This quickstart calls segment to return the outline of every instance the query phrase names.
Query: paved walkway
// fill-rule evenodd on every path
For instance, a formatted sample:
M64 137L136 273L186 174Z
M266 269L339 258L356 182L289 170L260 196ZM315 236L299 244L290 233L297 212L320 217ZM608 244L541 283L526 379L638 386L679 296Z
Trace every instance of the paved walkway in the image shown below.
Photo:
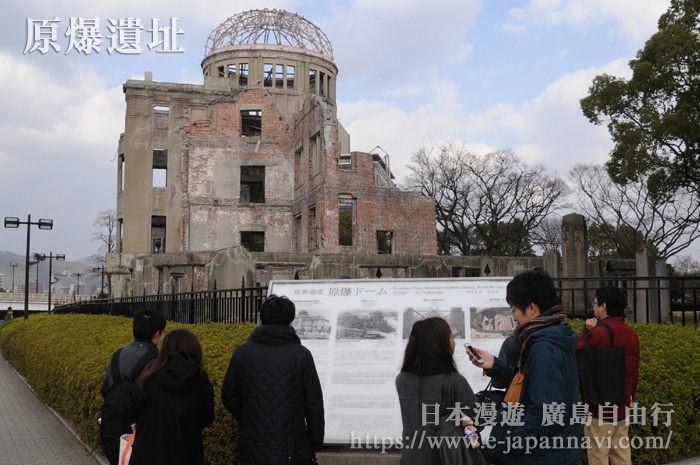
M99 463L57 418L52 412L40 402L33 392L0 355L0 464L5 465L98 465Z

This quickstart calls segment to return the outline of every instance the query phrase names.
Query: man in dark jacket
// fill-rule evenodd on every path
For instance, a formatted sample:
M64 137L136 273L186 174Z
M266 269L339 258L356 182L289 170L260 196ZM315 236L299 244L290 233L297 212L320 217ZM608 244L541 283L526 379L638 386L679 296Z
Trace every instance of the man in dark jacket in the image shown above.
M585 434L589 438L588 461L590 465L607 465L609 459L616 465L632 465L628 436L629 425L625 421L626 407L630 407L638 386L640 353L638 333L624 321L624 310L627 305L625 296L617 287L608 286L596 290L594 305L595 318L588 319L586 323L590 347L610 347L610 336L606 328L597 324L601 320L612 328L615 346L623 345L625 349L625 401L615 406L607 407L591 407L593 419L590 425L585 426ZM584 347L583 330L579 335L577 349Z
M488 376L504 385L510 386L505 400L513 402L501 407L496 425L492 429L485 452L491 463L501 465L578 465L580 458L581 426L574 421L574 407L579 397L578 379L574 349L577 339L576 334L568 323L563 323L565 315L553 282L547 273L538 271L527 271L516 275L506 288L506 300L513 312L513 316L518 325L518 341L522 348L517 368L513 369L504 361L484 350L476 349L481 361L467 352L473 364L485 370Z
M119 354L119 370L120 376L128 377L139 364L140 360L148 360L139 373L134 379L134 383L138 383L139 378L152 366L158 354L158 345L164 332L166 321L163 315L154 310L146 309L135 314L133 320L133 335L135 340L121 350ZM106 457L112 465L116 465L118 461L119 449L119 438L114 430L119 428L118 425L109 424L110 414L103 409L100 427L101 441ZM111 358L103 384L102 391L103 397L109 393L116 382L111 371L112 362ZM129 431L123 431L123 435Z
M263 304L260 313L261 326L254 329L248 341L234 351L222 385L222 402L239 424L237 447L237 460L243 464L306 464L317 457L323 443L324 433L324 412L322 390L312 355L301 343L292 325L295 315L295 306L288 298L270 295Z

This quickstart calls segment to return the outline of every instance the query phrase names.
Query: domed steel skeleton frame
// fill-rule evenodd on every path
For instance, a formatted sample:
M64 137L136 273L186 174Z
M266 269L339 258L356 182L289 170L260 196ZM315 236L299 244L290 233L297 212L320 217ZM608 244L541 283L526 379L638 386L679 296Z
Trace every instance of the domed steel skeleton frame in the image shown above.
M222 23L209 35L205 48L205 56L217 50L232 46L252 44L265 44L289 46L309 50L323 55L333 61L333 52L331 44L325 33L311 22L298 15L280 10L251 10L231 17Z

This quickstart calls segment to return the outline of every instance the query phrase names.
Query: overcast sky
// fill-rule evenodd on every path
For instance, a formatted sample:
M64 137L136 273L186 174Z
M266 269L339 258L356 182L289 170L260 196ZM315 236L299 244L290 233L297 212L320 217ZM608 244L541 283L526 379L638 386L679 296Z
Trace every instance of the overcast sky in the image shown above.
M61 2L12 0L4 4L0 30L0 87L2 106L0 117L0 217L11 216L54 219L54 231L42 231L32 226L32 252L65 253L68 260L76 260L96 252L99 244L91 241L92 223L100 211L116 207L117 141L124 128L125 103L121 85L129 78L142 78L146 70L158 81L202 84L201 63L208 34L229 17L249 9L276 8L296 13L318 25L330 39L339 71L337 89L339 118L351 135L351 150L368 151L379 145L391 156L391 168L401 183L412 152L423 146L434 146L450 138L463 141L478 154L510 147L530 162L543 164L563 176L578 162L604 163L612 146L606 128L593 126L583 116L578 105L596 75L603 73L629 77L628 62L656 30L658 17L667 9L670 0L542 0L520 1L437 0L286 0L113 1L66 0ZM165 26L175 17L183 32L177 39L185 53L156 53L145 45L152 39L145 30L142 37L143 53L134 55L108 54L108 19L139 17L148 28L155 17ZM100 53L80 54L73 50L66 54L70 39L65 34L71 18L98 19L104 40ZM58 20L57 51L23 53L27 47L27 20ZM0 228L0 250L25 253L26 226L18 230Z

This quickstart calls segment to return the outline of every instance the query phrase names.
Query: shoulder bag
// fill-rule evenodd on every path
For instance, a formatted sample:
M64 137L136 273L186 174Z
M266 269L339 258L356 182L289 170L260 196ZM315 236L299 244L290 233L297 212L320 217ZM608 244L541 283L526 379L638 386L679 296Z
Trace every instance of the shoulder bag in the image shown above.
M481 450L478 446L473 446L470 441L466 438L461 425L461 419L455 423L454 416L451 417L448 407L455 407L455 397L452 383L453 373L448 373L445 377L442 384L442 401L439 419L439 424L435 426L435 436L447 438L456 438L451 440L444 440L439 443L439 447L434 450L434 463L440 465L488 465Z
M135 438L135 432L134 432L130 434L125 434L120 437L119 456L119 465L129 465L134 440Z
M495 404L496 409L499 409L504 401L506 391L504 390L492 388L492 380L490 380L487 386L484 390L475 393L475 395L480 404Z
M625 401L625 346L614 346L614 333L611 327L602 321L597 324L606 328L609 334L610 342L610 347L590 347L587 328L585 326L583 332L584 348L575 350L581 397L582 401L589 405L604 405L607 401L611 404L618 404Z

